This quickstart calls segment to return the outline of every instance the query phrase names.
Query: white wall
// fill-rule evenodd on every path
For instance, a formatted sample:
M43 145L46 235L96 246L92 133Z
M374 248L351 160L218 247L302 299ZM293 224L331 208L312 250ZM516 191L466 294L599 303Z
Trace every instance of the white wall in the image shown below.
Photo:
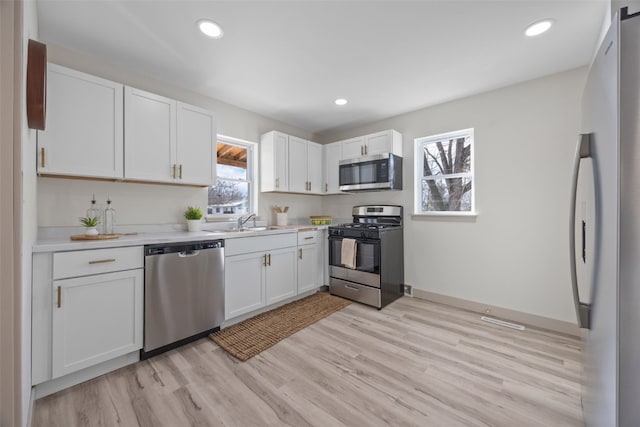
M393 203L405 206L405 282L423 290L564 321L576 322L570 284L567 227L569 208L569 182L579 120L579 103L586 76L585 67L395 117L360 128L323 136L324 143L391 128L402 132L404 140L404 191L398 192L370 193L351 197L335 196L326 197L323 206L325 212L336 217L349 217L351 206L362 203ZM477 218L435 218L413 217L413 142L415 138L472 127L475 129L475 175Z
M117 211L117 222L122 225L155 224L172 224L184 222L182 214L187 205L198 205L204 210L207 203L207 189L190 187L150 184L138 184L39 177L38 182L38 225L43 226L78 226L78 216L83 216L94 193L99 202L104 202L109 193ZM53 44L48 44L48 58L51 62L172 98L215 111L219 134L258 143L261 134L274 129L307 139L313 139L313 135L308 132L291 126L166 83L150 77L132 72L94 57L87 56ZM322 203L319 197L301 195L289 196L278 194L259 194L259 217L273 223L272 207L276 205L291 205L289 217L294 218L318 214Z
M25 103L22 99L22 133L21 137L22 145L21 159L22 181L22 204L21 209L22 231L21 246L22 266L21 279L22 287L21 304L21 315L22 319L21 328L22 349L21 368L22 396L22 420L26 423L29 409L31 390L31 282L32 260L32 248L37 236L37 185L35 161L36 155L36 131L29 129L27 124ZM24 1L23 6L23 50L22 54L23 70L26 70L28 39L38 40L37 10L35 1ZM26 94L26 72L22 72L22 94Z

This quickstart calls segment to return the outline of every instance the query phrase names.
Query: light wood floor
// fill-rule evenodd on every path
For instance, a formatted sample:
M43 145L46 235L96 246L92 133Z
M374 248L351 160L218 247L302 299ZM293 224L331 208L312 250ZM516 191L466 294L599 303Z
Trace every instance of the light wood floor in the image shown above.
M246 362L240 362L229 356L209 339L204 339L148 360L127 367L39 400L35 404L34 425L39 426L274 426L278 425L303 426L578 426L583 426L579 395L580 341L576 338L530 328L522 332L481 322L478 314L420 300L404 297L379 311L356 303L303 330Z

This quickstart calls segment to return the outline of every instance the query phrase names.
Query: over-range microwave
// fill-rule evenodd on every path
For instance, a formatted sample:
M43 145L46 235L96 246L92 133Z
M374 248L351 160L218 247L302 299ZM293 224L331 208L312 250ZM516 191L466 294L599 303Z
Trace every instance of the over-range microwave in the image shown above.
M361 191L394 190L402 190L402 157L396 155L391 153L380 154L339 161L339 190L348 192Z

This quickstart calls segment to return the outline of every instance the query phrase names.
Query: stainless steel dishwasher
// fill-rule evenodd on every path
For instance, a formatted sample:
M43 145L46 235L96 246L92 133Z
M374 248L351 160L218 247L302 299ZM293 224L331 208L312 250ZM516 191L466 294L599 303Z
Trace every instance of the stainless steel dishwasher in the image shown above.
M144 343L141 357L146 358L202 337L218 329L224 319L224 240L150 245L145 246L145 284Z

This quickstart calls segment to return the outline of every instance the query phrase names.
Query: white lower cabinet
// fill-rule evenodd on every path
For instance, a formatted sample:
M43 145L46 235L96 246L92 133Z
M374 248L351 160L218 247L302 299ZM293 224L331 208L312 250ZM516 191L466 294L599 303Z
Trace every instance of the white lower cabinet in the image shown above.
M266 272L264 264L266 254L260 253L252 253L244 255L239 255L226 257L225 262L225 319L229 319L258 309L265 306L265 284L264 276Z
M266 295L266 305L270 305L297 295L296 276L296 248L293 247L270 251L267 257L267 266L265 267Z
M225 240L225 321L290 298L297 294L297 276L296 253L297 236L294 232L269 236L246 237Z
M298 293L305 292L316 288L320 285L317 281L318 277L316 273L317 267L317 249L316 244L308 244L310 245L298 246Z
M97 376L138 359L137 351L143 347L143 269L144 261L143 246L129 247L47 253L36 253L33 257L32 302L32 385L37 386L36 395L40 396Z
M142 311L143 277L142 269L131 270L53 281L55 305L52 318L52 378L56 378L137 350L142 347L142 333L143 315Z

